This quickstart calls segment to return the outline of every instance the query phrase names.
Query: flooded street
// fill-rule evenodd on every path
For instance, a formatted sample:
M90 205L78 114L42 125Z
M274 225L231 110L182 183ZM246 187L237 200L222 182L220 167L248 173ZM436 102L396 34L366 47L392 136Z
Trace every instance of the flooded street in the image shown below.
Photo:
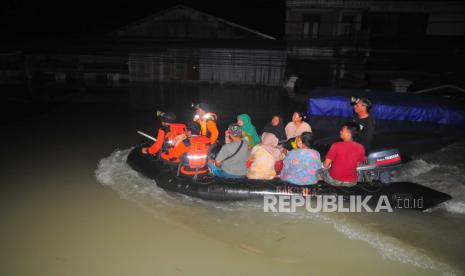
M219 127L223 129L239 113L250 113L259 130L275 111L288 115L298 104L293 103L280 91L269 88L214 87L200 88L164 87L133 87L112 103L66 103L40 115L27 117L2 127L1 147L2 189L0 196L0 275L281 275L465 275L465 143L460 141L423 153L417 151L406 165L397 172L396 179L416 182L452 194L453 200L427 212L403 212L391 214L314 214L305 212L272 214L263 212L263 203L259 201L225 203L209 202L169 193L157 187L156 183L131 170L125 161L131 147L145 140L136 134L137 129L151 133L155 130L155 109L165 107L176 112L183 121L191 117L190 102L209 101L223 120Z

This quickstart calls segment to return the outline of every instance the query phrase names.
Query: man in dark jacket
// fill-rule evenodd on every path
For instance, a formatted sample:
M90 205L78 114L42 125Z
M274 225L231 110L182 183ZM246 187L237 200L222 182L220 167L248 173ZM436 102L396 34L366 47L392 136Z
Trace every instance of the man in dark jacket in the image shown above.
M371 100L365 97L352 97L351 102L353 106L355 114L354 113L353 122L358 123L360 131L354 136L354 141L355 141L363 145L365 150L366 154L369 154L372 144L375 128L375 121L373 117L369 113L371 108L373 104Z

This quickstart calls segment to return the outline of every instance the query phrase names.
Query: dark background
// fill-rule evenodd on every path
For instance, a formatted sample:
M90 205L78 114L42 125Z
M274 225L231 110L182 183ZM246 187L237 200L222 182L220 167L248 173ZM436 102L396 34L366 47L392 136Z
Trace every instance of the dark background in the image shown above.
M7 0L1 3L0 23L3 38L11 41L18 40L24 40L48 37L57 38L92 36L99 36L157 12L178 4L182 4L190 7L279 38L284 34L285 6L284 0L216 1L212 2L203 0L191 1L177 1L173 0L157 1L143 1L125 0L119 1L97 0L49 0L41 1Z

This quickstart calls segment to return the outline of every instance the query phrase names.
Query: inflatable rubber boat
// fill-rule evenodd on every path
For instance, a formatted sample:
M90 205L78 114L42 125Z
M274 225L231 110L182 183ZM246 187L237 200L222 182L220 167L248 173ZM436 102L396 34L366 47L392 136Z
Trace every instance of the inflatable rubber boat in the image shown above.
M333 195L346 200L352 196L369 197L368 205L374 206L378 203L380 198L383 197L388 200L392 209L408 209L422 211L433 207L450 199L450 195L432 189L415 183L407 182L393 182L385 183L389 180L386 176L393 165L398 165L399 157L396 151L388 150L370 154L368 164L359 168L362 181L351 187L336 187L321 181L317 184L308 186L295 185L276 179L272 180L224 179L203 174L195 176L180 174L177 165L165 161L149 155L141 154L141 145L133 149L128 156L127 162L130 167L144 176L154 180L158 186L167 191L178 193L207 200L222 201L232 201L258 199L268 195L306 196L315 197L321 195Z

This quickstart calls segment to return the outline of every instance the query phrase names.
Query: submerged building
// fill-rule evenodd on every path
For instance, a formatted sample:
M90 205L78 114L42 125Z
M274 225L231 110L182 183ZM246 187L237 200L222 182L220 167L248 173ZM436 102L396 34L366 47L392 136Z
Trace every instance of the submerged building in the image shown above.
M285 44L270 36L246 27L182 5L178 5L150 16L111 32L103 38L91 41L81 41L60 45L47 45L36 49L4 54L1 58L0 76L33 79L48 82L68 83L78 81L89 83L142 82L166 82L173 81L182 82L225 83L276 86L281 85L284 77L286 62Z
M179 5L148 17L115 31L112 35L119 41L135 43L139 42L150 43L157 48L129 49L129 75L131 81L162 81L166 80L211 82L216 83L236 83L270 85L280 85L283 78L286 61L286 54L283 44L279 45L273 37L223 19L195 10L185 6Z
M286 0L286 11L285 36L288 52L288 72L300 78L302 87L329 86L390 89L390 80L401 78L411 80L418 89L433 85L434 80L461 79L464 75L463 67L465 43L465 1L446 1L434 0L412 1L338 0Z
M141 83L168 82L245 84L271 86L281 86L291 76L298 76L297 87L306 88L325 86L392 90L391 84L404 90L421 90L444 85L464 85L459 81L465 79L465 1L419 0L400 1L352 0L286 0L285 35L277 38L227 20L181 5L174 6L117 29L102 37L96 38L84 38L73 41L54 41L0 51L0 82L15 80L32 82L66 84L77 83L110 85L128 82Z

